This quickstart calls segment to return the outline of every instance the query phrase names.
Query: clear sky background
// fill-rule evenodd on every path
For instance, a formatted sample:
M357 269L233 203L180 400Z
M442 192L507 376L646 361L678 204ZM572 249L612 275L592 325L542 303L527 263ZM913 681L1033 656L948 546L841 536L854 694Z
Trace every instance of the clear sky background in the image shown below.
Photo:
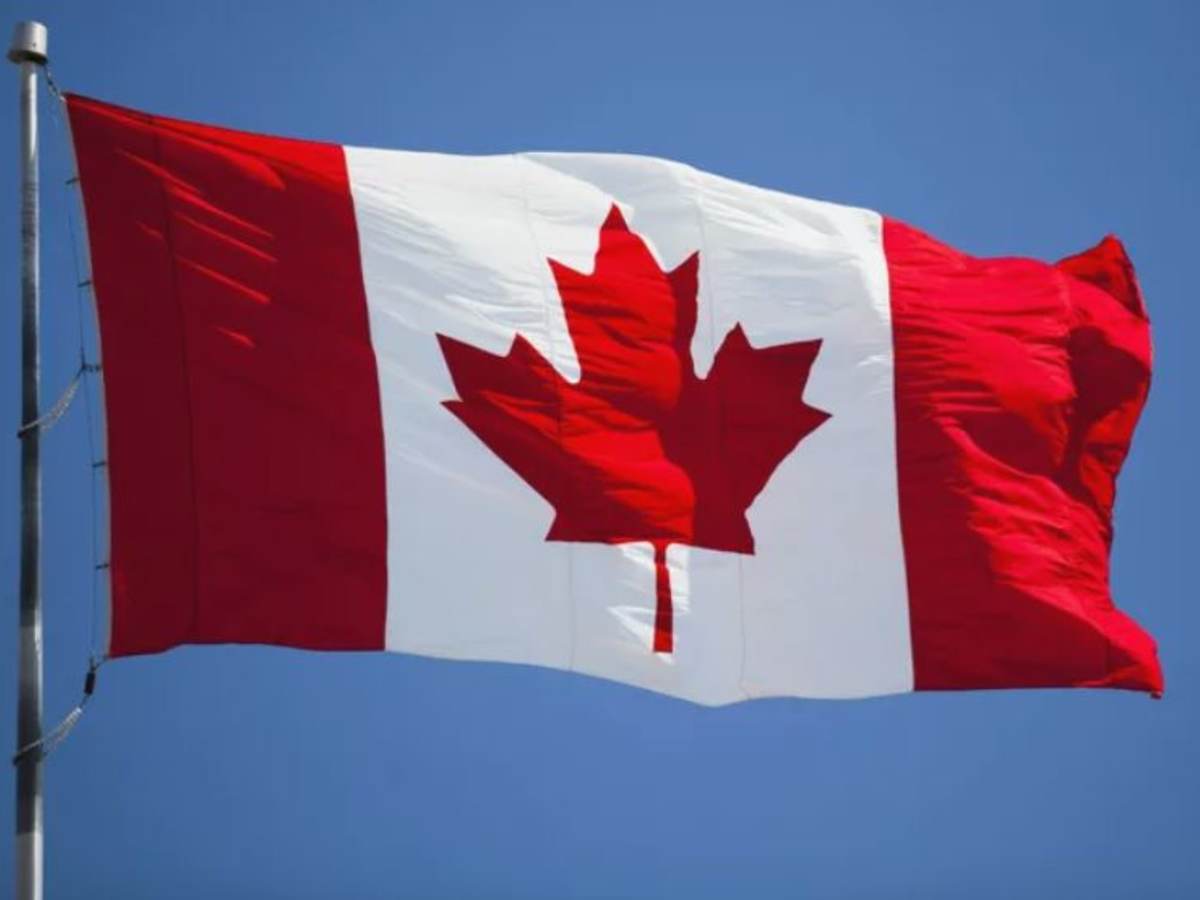
M1113 231L1125 240L1139 271L1156 331L1156 384L1120 486L1113 577L1117 602L1158 637L1168 684L1164 701L1118 692L1061 691L931 694L853 702L761 701L715 710L565 673L374 654L319 654L267 648L191 648L107 665L86 718L47 764L48 887L51 898L731 898L1179 898L1200 896L1200 610L1187 568L1196 559L1197 219L1200 196L1200 4L1159 2L589 3L336 2L52 3L6 0L1 26L33 16L49 24L53 67L64 88L156 112L266 132L363 145L479 154L528 149L625 151L666 156L760 185L885 211L975 254L1060 258ZM80 402L45 440L47 720L76 702L94 630L86 416ZM50 401L78 364L78 311L67 221L69 164L62 129L45 117L45 393ZM0 421L9 436L18 424L16 74L10 67L0 107ZM0 748L14 746L17 601L17 441L0 441ZM0 827L0 897L11 896L12 835ZM0 809L12 798L11 768L1 765Z

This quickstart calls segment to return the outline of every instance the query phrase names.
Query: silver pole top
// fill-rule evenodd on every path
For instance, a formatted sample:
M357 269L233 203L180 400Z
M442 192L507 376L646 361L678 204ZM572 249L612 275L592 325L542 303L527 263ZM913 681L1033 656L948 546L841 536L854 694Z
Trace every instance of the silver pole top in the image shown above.
M39 64L45 64L47 60L47 29L44 24L34 21L25 21L17 24L14 29L11 44L6 57L14 63L31 62Z

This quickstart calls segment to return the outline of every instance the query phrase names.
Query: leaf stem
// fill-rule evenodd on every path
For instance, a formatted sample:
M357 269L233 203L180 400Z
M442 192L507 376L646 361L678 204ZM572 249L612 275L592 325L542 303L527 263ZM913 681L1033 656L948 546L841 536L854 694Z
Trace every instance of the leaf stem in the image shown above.
M673 611L670 575L667 564L666 553L669 543L665 541L653 541L656 579L656 614L653 647L654 652L673 653Z

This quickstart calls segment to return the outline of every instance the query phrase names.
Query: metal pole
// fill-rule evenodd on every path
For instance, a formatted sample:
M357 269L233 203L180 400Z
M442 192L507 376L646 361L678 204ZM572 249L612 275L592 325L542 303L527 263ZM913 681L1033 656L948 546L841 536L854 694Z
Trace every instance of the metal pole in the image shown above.
M8 58L20 67L21 238L22 242L21 288L22 330L22 425L39 417L39 228L37 94L38 69L46 62L47 34L44 24L23 21L16 26ZM19 673L17 748L27 747L42 738L42 622L40 577L41 491L39 429L35 427L22 433ZM43 900L43 777L41 752L39 747L18 759L16 777L16 900Z

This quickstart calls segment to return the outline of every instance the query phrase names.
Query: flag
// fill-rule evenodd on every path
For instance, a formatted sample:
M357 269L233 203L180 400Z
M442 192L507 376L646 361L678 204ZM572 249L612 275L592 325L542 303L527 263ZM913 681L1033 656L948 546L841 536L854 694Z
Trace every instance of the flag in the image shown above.
M766 696L855 697L920 690L1068 686L1162 690L1153 640L1113 604L1108 583L1114 486L1147 392L1151 365L1149 324L1131 265L1115 238L1057 263L972 257L881 214L749 186L666 160L617 154L533 153L476 157L366 149L252 134L155 116L72 95L67 101L86 215L102 352L111 526L110 657L152 653L183 644L258 643L327 650L386 650L449 658L533 664L597 676L712 705Z

